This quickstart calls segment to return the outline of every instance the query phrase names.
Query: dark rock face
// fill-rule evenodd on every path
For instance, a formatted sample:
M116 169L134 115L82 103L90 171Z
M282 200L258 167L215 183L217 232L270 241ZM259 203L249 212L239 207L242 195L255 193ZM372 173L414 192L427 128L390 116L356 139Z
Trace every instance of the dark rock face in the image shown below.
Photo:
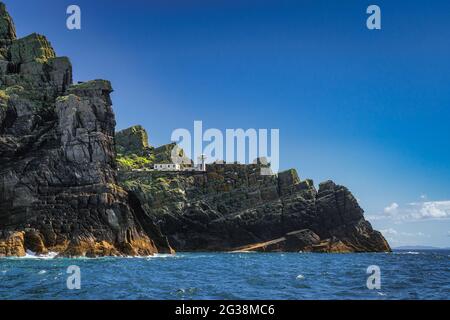
M158 251L158 246L147 234L137 221L135 215L140 208L130 204L128 193L118 186L116 180L114 140L115 121L110 96L112 89L109 81L97 80L72 86L72 68L68 58L58 57L45 37L35 34L16 40L13 24L2 3L0 5L0 48L0 139L0 256L11 255L24 255L26 249L40 254L55 250L63 255L85 255L89 256L108 255L149 255ZM148 223L145 228L158 237L162 237L157 228ZM158 238L159 243L165 246L161 250L170 252L170 247Z
M320 184L318 192L311 180L301 180L293 169L271 176L260 175L261 169L259 164L246 165L232 164L213 164L207 166L207 172L160 172L156 171L122 170L119 175L120 184L139 198L147 217L161 228L163 234L167 235L170 243L176 250L185 251L220 250L301 251L340 252L390 251L389 245L380 233L373 230L369 222L364 219L363 211L347 188L337 185L330 181Z
M215 164L207 166L207 172L150 172L152 163L170 163L175 144L170 144L157 148L149 147L144 129L138 126L117 134L117 146L114 135L115 122L110 95L112 88L108 81L98 80L72 85L72 65L67 57L57 57L51 45L43 35L34 34L17 40L13 23L4 5L0 4L0 256L24 256L27 249L42 255L53 250L67 256L146 255L158 252L173 252L171 245L180 250L242 250L344 252L389 251L389 246L381 234L373 229L363 216L363 211L348 190L329 181L320 185L318 192L311 180L301 180L294 169L272 176L260 175L262 164L244 165ZM175 149L179 156L184 157L182 150ZM119 165L119 183L116 177Z
M5 58L7 55L7 48L12 42L12 41L16 39L16 32L15 27L11 18L9 14L6 9L6 6L0 2L0 57Z

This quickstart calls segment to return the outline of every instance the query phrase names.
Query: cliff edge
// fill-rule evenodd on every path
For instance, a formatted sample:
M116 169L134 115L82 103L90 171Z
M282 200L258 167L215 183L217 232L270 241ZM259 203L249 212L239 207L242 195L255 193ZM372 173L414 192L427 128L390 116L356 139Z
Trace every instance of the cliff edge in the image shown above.
M151 221L158 226L174 248L178 251L278 251L339 252L380 252L391 251L388 243L378 231L373 230L369 222L364 219L363 211L352 194L347 188L328 181L320 184L317 191L311 179L301 180L294 168L272 176L261 175L261 164L246 165L238 164L208 164L206 172L159 171L150 169L155 160L171 161L165 156L174 145L170 144L159 148L149 147L148 142L142 142L147 135L139 125L139 130L128 129L116 134L121 137L117 147L121 152L120 159L119 183L142 202L147 221ZM141 141L141 149L130 148L128 144L121 144L120 141Z
M42 35L34 34L18 39L13 22L4 5L0 4L0 256L24 256L27 250L39 254L54 251L66 256L141 255L150 255L159 251L170 252L171 248L155 226L148 224L146 228L154 238L140 226L136 217L141 211L139 203L131 201L128 193L117 184L114 143L115 120L110 95L112 88L108 81L96 80L72 85L72 65L67 57L57 57L49 41Z

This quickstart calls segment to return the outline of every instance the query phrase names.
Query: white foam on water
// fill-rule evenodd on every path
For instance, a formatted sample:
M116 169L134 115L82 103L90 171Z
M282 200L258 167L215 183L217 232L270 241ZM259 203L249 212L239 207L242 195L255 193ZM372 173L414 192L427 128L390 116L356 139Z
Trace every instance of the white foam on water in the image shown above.
M418 255L421 253L414 251L409 251L400 253L401 254L417 255Z
M232 254L254 254L259 253L255 251L241 250L238 250L234 251L228 251L223 253Z
M167 258L180 258L184 255L176 254L157 254L159 253L149 256L107 256L91 257L81 256L75 257L71 257L71 259L89 260L94 259L116 258L137 259L144 259ZM42 254L37 254L31 250L27 250L25 256L19 257L6 257L6 259L56 259L59 253L55 252L50 252L44 255Z
M37 273L41 275L47 273L47 271L46 270L42 270Z
M394 252L394 254L401 254L405 255L406 254L413 255L417 255L421 254L420 252L412 251L408 251L406 252Z
M156 253L152 255L140 256L118 256L113 258L118 258L135 259L145 259L158 258L175 257L180 257L180 255L170 254L160 254Z
M18 257L21 259L52 259L54 258L59 254L55 252L50 252L47 254L43 255L39 255L27 249L26 254L24 257Z
M169 258L180 258L184 256L177 254L153 254L155 255L144 257L139 257L142 258L146 258L146 260L156 259L157 258L164 258L162 259Z
M171 257L175 257L178 255L172 254L157 254L159 253L153 255L155 256L152 257L159 258L164 258Z
M304 276L300 274L301 275L299 275L295 278L298 280L303 280L305 277Z

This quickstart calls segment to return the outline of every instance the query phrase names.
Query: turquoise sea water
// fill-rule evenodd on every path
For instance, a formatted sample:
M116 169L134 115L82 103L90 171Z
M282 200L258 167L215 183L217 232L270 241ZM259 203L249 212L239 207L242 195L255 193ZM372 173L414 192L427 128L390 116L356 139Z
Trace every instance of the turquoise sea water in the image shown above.
M400 251L389 254L312 254L290 253L179 253L173 256L161 255L147 258L45 259L30 256L26 258L0 258L0 299L450 299L450 251L441 251ZM369 290L366 285L368 275L366 272L369 265L378 265L381 271L381 290ZM68 290L67 285L67 268L72 265L79 266L81 274L81 288L77 290Z

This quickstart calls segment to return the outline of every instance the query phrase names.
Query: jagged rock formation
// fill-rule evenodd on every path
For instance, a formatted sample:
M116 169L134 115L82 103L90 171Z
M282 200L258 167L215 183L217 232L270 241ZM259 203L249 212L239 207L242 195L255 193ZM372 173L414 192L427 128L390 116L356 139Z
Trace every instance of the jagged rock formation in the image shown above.
M121 131L117 133L115 137L116 139L116 150L118 154L129 153L140 153L149 150L148 137L147 133L142 126L138 125L139 126L134 126L127 129Z
M4 5L0 2L0 256L23 256L27 250L42 254L52 250L67 256L146 255L158 252L173 252L171 245L180 250L232 250L350 252L391 250L379 232L372 230L356 200L346 188L330 182L321 184L317 192L311 180L301 180L294 169L272 176L260 176L261 164L245 165L214 164L208 166L206 172L164 172L145 171L155 163L169 163L174 152L184 158L184 153L171 144L156 148L149 146L145 130L138 126L117 134L116 150L114 134L115 121L110 96L112 89L108 81L98 80L72 85L72 65L67 57L57 57L51 45L43 35L34 34L17 40L14 24ZM116 166L119 173L120 183L118 183Z
M344 187L329 181L320 184L317 192L311 179L301 180L294 169L279 173L277 176L260 175L261 164L244 165L234 164L212 164L207 166L207 172L161 172L155 171L121 170L119 174L119 183L139 198L147 218L159 226L174 248L179 251L228 250L291 251L337 252L391 251L389 245L380 233L373 230L369 222L364 219L363 212L353 195Z
M148 255L160 251L170 252L170 247L157 228L148 222L143 229L139 222L142 209L138 202L116 183L114 139L115 122L110 95L112 89L109 81L97 80L72 86L72 67L67 57L57 57L51 45L43 35L34 34L17 40L13 23L3 3L0 4L0 256L24 255L26 250L41 253L56 251L68 256L131 255Z
M155 148L148 143L148 136L146 131L142 126L138 125L120 131L116 133L116 141L117 163L120 170L126 171L147 169L151 168L153 164L165 164L172 163L172 154L176 154L184 163L188 163L191 161L185 157L183 150L174 143L172 143Z

